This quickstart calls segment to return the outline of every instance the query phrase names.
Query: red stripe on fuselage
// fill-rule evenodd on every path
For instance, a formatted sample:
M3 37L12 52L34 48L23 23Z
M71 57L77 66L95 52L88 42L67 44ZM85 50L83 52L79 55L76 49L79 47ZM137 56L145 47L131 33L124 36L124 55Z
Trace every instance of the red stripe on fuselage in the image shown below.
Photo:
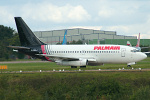
M41 45L42 53L45 54L46 54L45 47L44 46L46 45ZM48 61L52 61L47 57L45 55L45 57Z

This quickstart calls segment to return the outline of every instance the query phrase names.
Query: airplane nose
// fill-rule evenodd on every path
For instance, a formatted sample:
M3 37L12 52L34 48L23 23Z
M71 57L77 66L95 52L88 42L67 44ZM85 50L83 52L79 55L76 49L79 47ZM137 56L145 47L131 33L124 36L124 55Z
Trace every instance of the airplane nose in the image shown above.
M135 62L137 62L142 60L148 57L147 56L146 54L141 52L137 52L137 54L136 52L134 56L133 54L133 58Z
M141 55L142 60L143 59L147 58L147 55L143 53Z
M145 53L145 58L143 59L147 58L147 56Z

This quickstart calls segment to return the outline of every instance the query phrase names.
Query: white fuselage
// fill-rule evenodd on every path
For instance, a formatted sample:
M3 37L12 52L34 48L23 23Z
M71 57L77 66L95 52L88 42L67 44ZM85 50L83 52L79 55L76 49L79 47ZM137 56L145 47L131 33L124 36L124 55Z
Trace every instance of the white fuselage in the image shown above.
M93 60L93 63L103 64L106 63L125 63L129 65L131 65L133 63L137 62L146 58L147 57L144 53L140 52L135 52L135 48L133 47L126 46L122 45L43 45L41 46L43 54L51 55L55 55L60 57L58 58L54 58L56 57L50 58L52 57L46 57L47 59L55 62L63 60L64 59L59 59L62 57L66 57L70 58L70 57L74 58L85 59L91 61Z

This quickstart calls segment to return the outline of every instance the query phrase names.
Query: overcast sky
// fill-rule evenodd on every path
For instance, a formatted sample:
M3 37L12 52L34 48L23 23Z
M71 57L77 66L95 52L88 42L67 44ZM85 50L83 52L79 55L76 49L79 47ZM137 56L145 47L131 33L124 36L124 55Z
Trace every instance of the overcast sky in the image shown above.
M9 26L16 30L16 28L14 18L16 16L22 17L24 20L33 31L41 31L56 30L60 29L81 28L92 29L110 31L116 31L118 35L126 35L137 36L140 31L141 35L141 38L146 39L150 39L150 0L1 0L0 3L0 24L5 26Z

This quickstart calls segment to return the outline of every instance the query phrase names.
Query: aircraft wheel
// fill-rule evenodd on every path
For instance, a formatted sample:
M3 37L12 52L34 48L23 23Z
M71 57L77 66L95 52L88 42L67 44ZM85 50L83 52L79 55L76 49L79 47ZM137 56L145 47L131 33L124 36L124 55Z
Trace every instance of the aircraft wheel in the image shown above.
M77 68L77 66L71 66L71 68Z
M86 68L86 66L80 66L80 68Z
M131 67L131 65L127 65L127 67Z

